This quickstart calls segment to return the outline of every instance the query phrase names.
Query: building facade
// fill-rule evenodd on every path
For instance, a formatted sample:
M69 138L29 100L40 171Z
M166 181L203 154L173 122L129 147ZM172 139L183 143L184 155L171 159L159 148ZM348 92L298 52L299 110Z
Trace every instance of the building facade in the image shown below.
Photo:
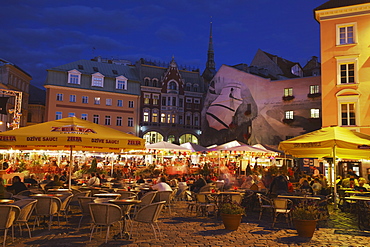
M258 143L275 146L281 141L321 128L321 110L320 77L313 68L315 63L311 60L318 59L313 57L305 67L307 76L303 77L305 71L300 65L262 51L258 50L250 66L243 64L232 66L222 65L211 82L206 96L202 114L202 145L206 146L224 143L229 141L236 140L253 145Z
M154 143L162 141L167 141L181 144L187 142L198 143L201 132L201 111L203 103L204 84L198 70L190 70L180 69L173 58L167 67L157 65L157 64L140 59L135 65L138 72L141 83L140 134L148 143Z
M32 77L26 72L20 68L16 65L10 62L0 58L0 97L9 97L6 104L4 111L0 116L0 131L5 131L14 128L10 125L16 121L20 127L26 126L28 111L29 88ZM6 94L6 90L9 90L23 93L21 99L17 96ZM19 108L20 115L16 117L13 113L15 108ZM17 92L16 95L20 95Z
M370 0L343 0L339 1L331 0L314 9L314 16L320 25L320 35L322 70L322 77L321 81L322 93L322 122L323 127L332 126L340 126L370 135L370 107L369 103L370 93L370 57L369 40L370 14ZM363 176L370 173L370 166L369 161L349 161L343 160L339 166L339 174L346 175L348 170L351 169L356 173Z
M44 86L46 89L46 121L54 120L67 117L73 116L116 129L130 134L139 135L139 126L140 84L134 67L121 64L117 64L110 60L106 62L97 61L97 59L90 60L81 60L52 68L48 70L47 78Z

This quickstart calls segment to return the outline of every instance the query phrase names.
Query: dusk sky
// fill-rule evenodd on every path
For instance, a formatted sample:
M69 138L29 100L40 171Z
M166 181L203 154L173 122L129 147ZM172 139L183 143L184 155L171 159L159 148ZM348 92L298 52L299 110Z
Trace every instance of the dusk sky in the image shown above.
M90 59L96 56L125 59L135 62L140 58L144 58L169 63L173 55L178 64L198 68L203 71L207 58L210 23L212 15L215 59L217 70L222 64L231 65L242 63L250 64L258 48L259 49L303 65L313 56L320 56L319 23L313 18L313 10L327 0L173 0L142 0L138 1L114 0L103 1L93 0L65 0L61 1L39 0L3 0L0 10L0 57L19 66L33 77L32 84L41 88L46 78L46 70L53 67L82 59Z

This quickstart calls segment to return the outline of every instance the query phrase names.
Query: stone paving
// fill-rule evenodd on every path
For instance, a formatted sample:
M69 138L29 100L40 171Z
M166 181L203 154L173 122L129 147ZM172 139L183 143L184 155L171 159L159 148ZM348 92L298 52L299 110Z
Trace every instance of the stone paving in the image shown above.
M32 239L28 238L28 234L25 230L20 238L19 228L15 228L15 241L11 243L11 237L7 237L7 246L131 246L175 246L179 247L186 246L370 246L370 232L358 230L356 216L350 213L344 213L339 210L331 211L330 221L320 223L319 229L315 233L312 239L298 237L295 230L287 225L284 218L279 218L273 229L271 225L271 214L264 214L261 221L258 220L258 209L254 210L242 219L242 223L237 231L229 231L224 229L221 219L216 217L196 217L194 213L186 212L186 202L177 202L171 214L165 209L160 218L160 227L163 235L157 241L149 225L143 224L135 228L132 235L133 239L113 239L113 235L118 233L118 227L114 227L106 245L105 242L105 231L94 234L91 242L89 242L89 226L88 221L84 221L83 227L77 229L80 216L75 208L67 223L61 218L61 224L59 228L55 220L50 232L43 226L37 227L32 233Z

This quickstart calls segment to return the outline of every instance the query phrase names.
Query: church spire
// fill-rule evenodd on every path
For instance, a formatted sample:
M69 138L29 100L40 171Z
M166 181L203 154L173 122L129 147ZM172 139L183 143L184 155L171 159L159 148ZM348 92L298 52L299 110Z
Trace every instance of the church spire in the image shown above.
M206 68L210 69L211 70L215 70L214 52L213 46L212 31L212 18L211 16L210 29L209 43L207 57Z

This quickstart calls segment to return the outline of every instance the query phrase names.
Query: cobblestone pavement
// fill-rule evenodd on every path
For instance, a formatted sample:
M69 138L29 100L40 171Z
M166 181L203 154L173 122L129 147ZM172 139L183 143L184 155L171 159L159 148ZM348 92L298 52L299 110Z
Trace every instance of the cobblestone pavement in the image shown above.
M10 235L7 239L7 246L133 246L247 246L370 246L370 232L358 230L356 216L350 213L344 213L339 210L331 211L330 219L326 222L321 222L312 239L298 237L295 230L287 225L284 218L279 218L273 229L271 225L271 216L266 212L260 222L258 218L259 210L255 209L242 219L242 223L237 231L229 231L224 229L221 219L213 216L207 217L198 217L186 210L186 202L177 202L170 215L166 209L160 217L160 226L163 236L157 241L149 225L142 224L134 228L132 235L133 239L113 239L113 235L118 233L118 227L114 227L106 245L105 242L105 229L101 232L94 234L91 243L89 239L89 227L88 220L84 221L81 228L77 229L80 216L77 209L72 209L73 213L67 223L61 217L61 224L59 228L55 219L49 232L45 226L36 227L32 234L32 239L28 238L28 233L24 230L21 238L19 228L15 228L16 239L12 243Z

